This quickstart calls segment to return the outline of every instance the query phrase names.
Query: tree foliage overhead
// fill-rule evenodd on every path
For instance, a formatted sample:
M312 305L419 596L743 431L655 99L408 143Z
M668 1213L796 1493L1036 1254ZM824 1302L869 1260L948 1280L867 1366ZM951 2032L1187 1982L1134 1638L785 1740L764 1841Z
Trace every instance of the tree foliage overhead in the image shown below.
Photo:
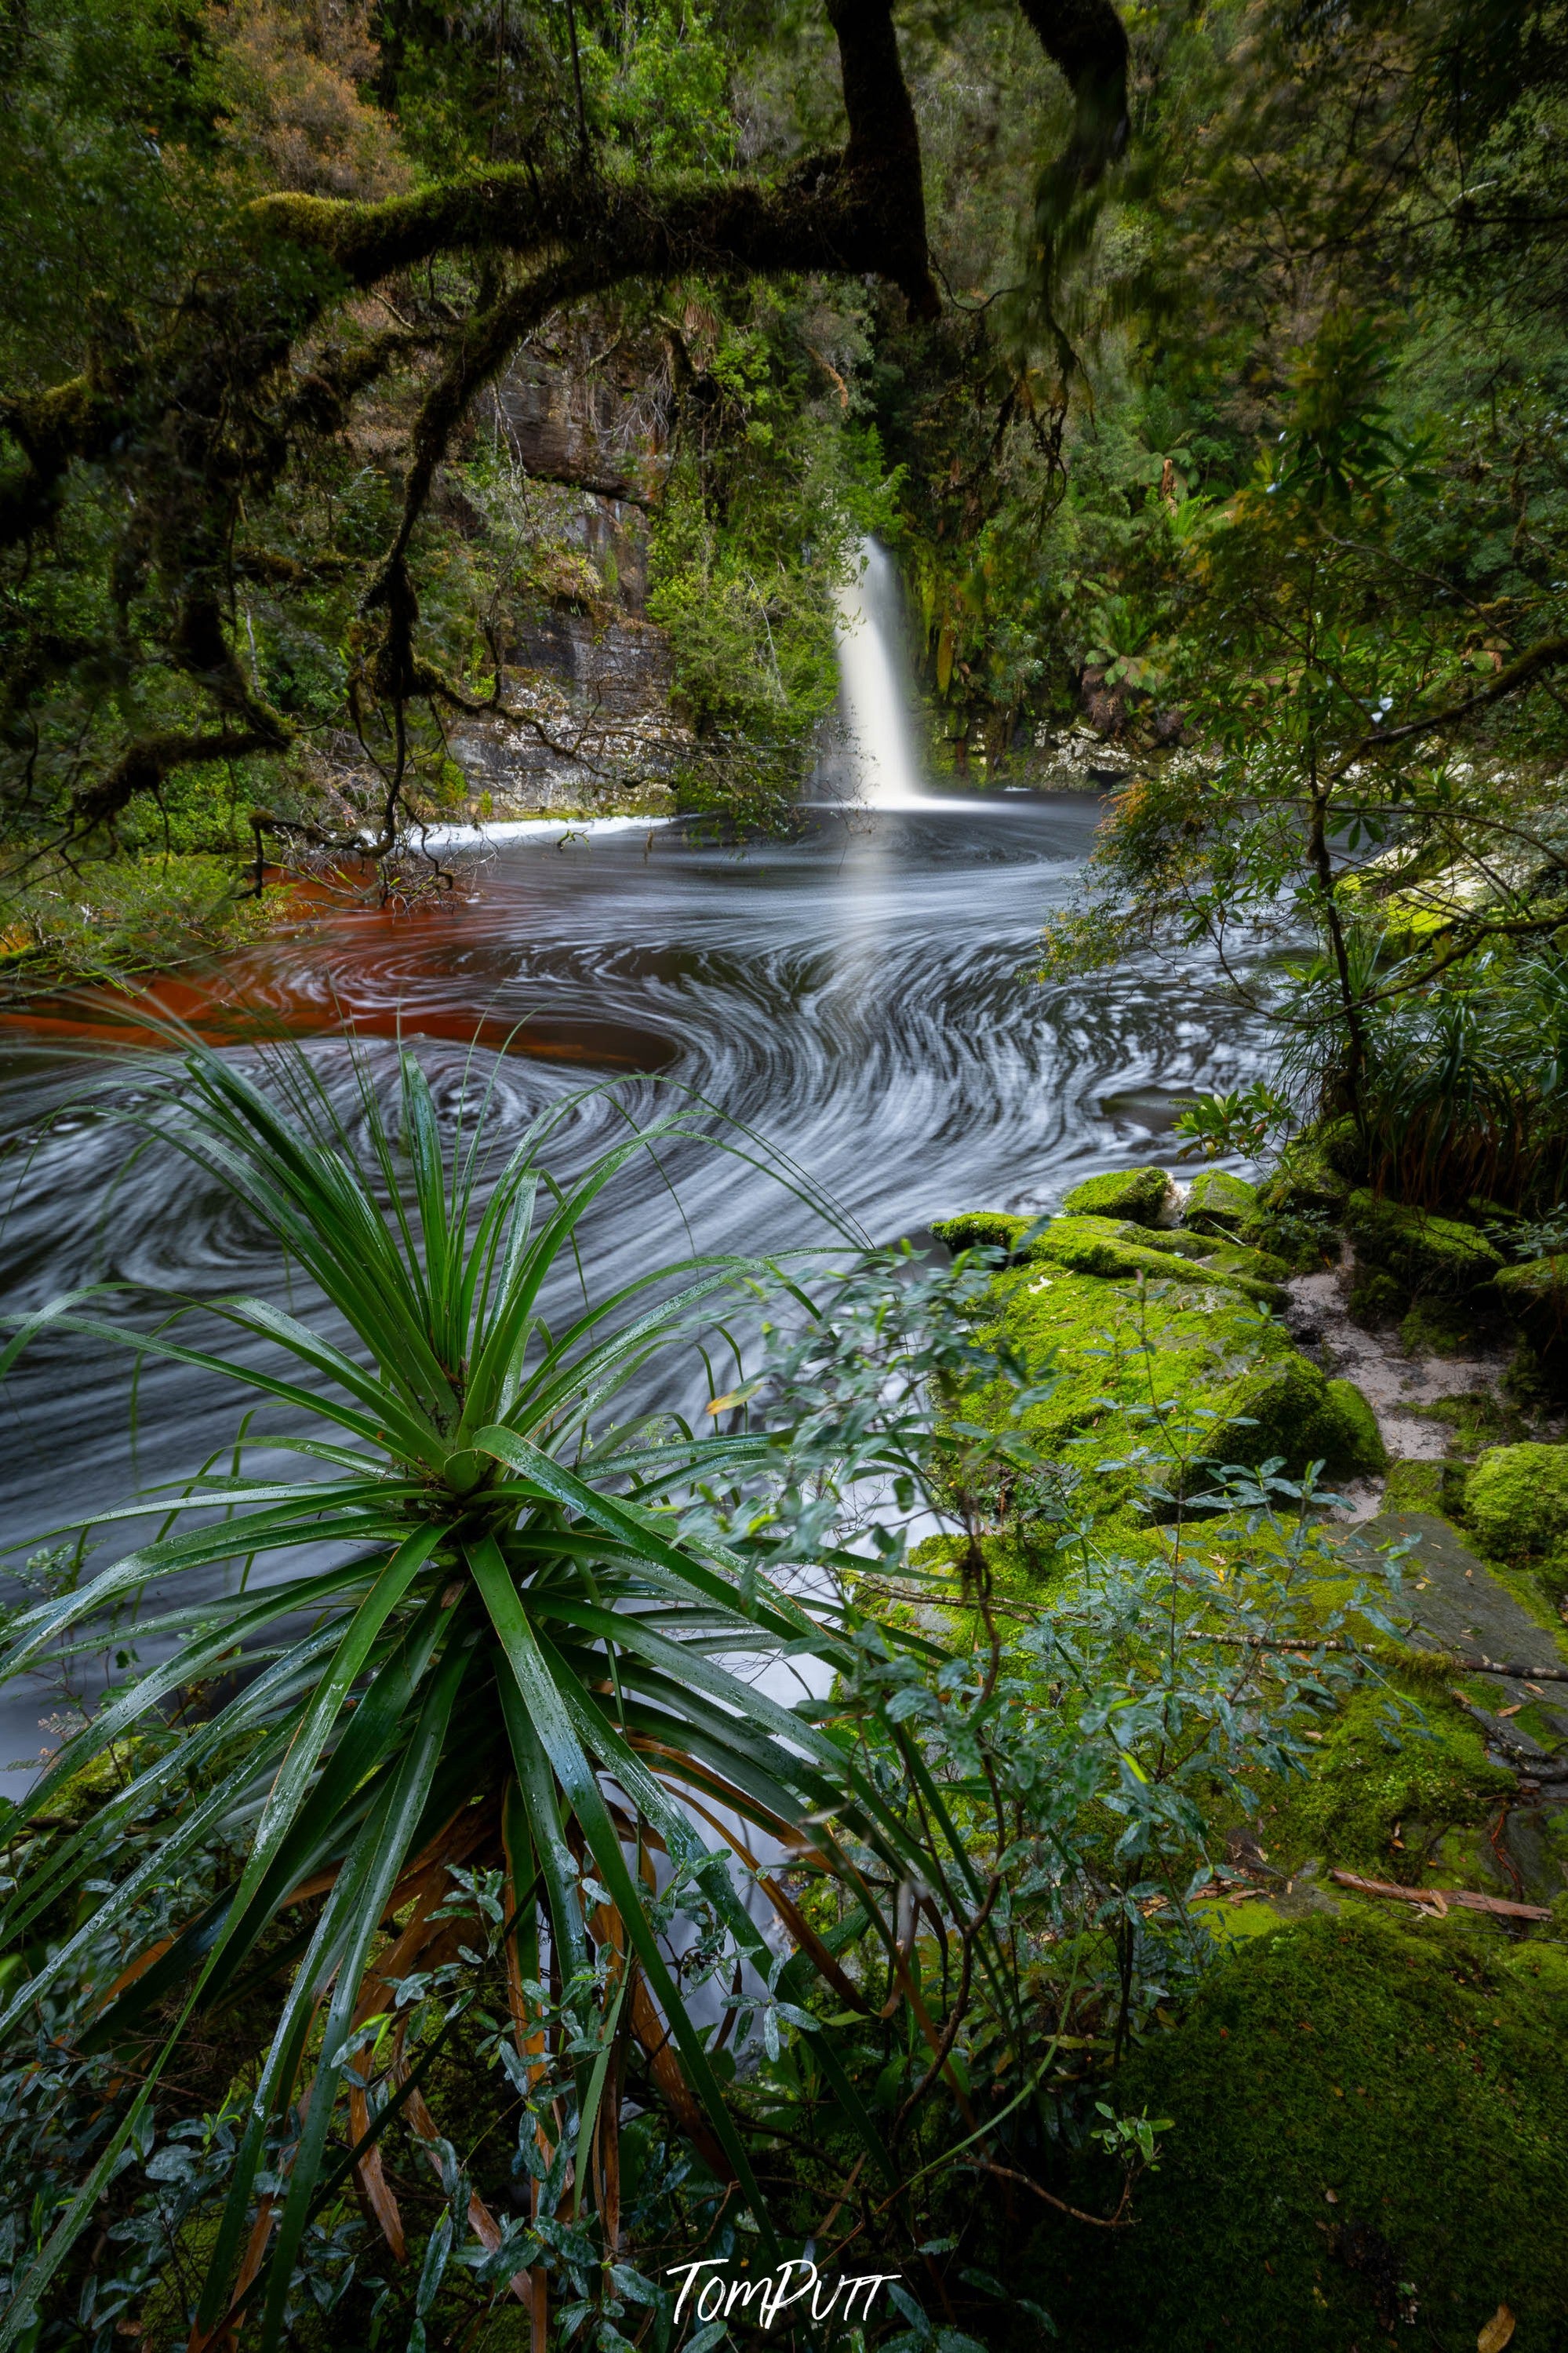
M292 41L242 13L223 22L139 10L129 53L69 15L58 33L19 27L12 65L36 111L42 192L16 198L46 291L16 321L0 415L12 455L0 487L0 542L21 567L10 605L7 687L22 789L78 836L102 828L191 765L287 756L299 718L258 674L243 617L251 584L305 603L347 576L359 611L346 682L349 717L384 774L380 846L396 835L413 704L449 715L493 703L501 687L456 676L421 635L423 538L437 472L481 394L525 341L568 307L633 286L821 274L885 280L919 318L942 309L927 239L920 132L887 0L832 0L843 129L837 142L751 172L735 160L711 59L667 11L634 41L570 16L564 61L540 11L482 41L427 45L416 9L393 10L381 78L414 124L415 170L392 153L357 85L353 28L329 12ZM1071 129L1037 189L1042 269L1056 229L1096 185L1125 136L1125 35L1109 0L1026 1L1024 17L1074 92ZM407 379L416 387L395 511L337 547L293 529L302 480L323 464L356 407ZM278 130L278 93L293 78L310 85L289 111L313 129L292 158ZM93 169L113 185L114 223L102 240L91 217ZM306 185L256 194L267 166ZM90 163L60 150L78 120ZM51 368L74 341L79 364L61 376ZM358 175L360 194L324 193Z

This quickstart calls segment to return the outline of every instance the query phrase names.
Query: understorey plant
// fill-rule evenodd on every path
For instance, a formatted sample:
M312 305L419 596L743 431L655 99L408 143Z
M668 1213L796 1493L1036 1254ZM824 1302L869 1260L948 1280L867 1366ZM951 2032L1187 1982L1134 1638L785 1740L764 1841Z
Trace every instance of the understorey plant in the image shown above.
M1347 1537L1318 1474L1212 1462L1213 1419L1196 1408L1111 1400L1074 1459L1047 1456L1030 1435L1030 1407L1049 1396L1053 1371L977 1342L997 1254L977 1250L934 1273L901 1251L860 1261L808 1320L773 1340L773 1369L801 1468L780 1499L859 1599L853 1666L836 1686L833 1721L929 1860L898 1892L896 1952L877 1945L845 1883L820 1882L806 1908L837 1960L849 2066L887 2138L898 2188L864 2187L855 2150L839 2132L837 2225L817 2253L879 2243L926 2274L955 2325L997 2345L1037 2340L1042 2320L1013 2263L1018 2215L1063 2209L1093 2234L1131 2224L1137 2178L1157 2160L1162 2120L1118 2109L1116 2064L1133 2042L1168 2023L1215 1957L1209 1909L1239 1877L1227 1854L1271 1792L1304 1775L1318 1727L1376 1666L1368 1642L1392 1630L1400 1556L1376 1557ZM771 2173L827 2190L834 2127L815 2042L805 2039L763 2073L755 2112ZM1109 1521L1088 1503L1089 1455L1135 1470L1140 1503ZM1123 1351L1152 1356L1141 1286L1132 1302ZM907 1641L916 1626L937 1641L935 1657ZM1084 2203L1084 2166L1102 2194Z
M1347 1586L1310 1484L1240 1472L1204 1488L1202 1420L1134 1410L1121 1440L1172 1525L1131 1542L1093 1524L1073 1463L1043 1456L1028 1424L1053 1376L976 1337L994 1261L978 1251L937 1272L906 1251L849 1255L837 1277L697 1259L542 1321L541 1293L631 1155L711 1132L707 1115L681 1109L552 1186L550 1117L489 1163L484 1103L446 1139L417 1064L400 1057L395 1135L362 1062L358 1154L302 1060L280 1055L264 1083L237 1061L195 1048L130 1114L234 1187L353 1337L258 1299L207 1300L198 1311L278 1351L269 1365L195 1346L187 1302L149 1329L79 1297L19 1325L11 1356L61 1327L232 1378L289 1411L299 1479L247 1480L242 1456L61 1539L7 1632L7 1671L71 1674L80 1721L5 1822L6 2051L50 2029L64 2140L43 2192L11 2233L7 2341L94 2344L132 2310L204 2345L242 2323L263 2344L310 2325L326 2342L430 2345L513 2311L533 2345L668 2341L683 2264L742 2282L782 2263L883 2275L910 2344L1040 2326L987 2235L976 2179L1120 2229L1160 2121L1116 2112L1114 2059L1205 1963L1193 1896L1258 1771L1293 1769L1303 1729L1358 1662L1334 1645L1372 1597ZM617 1424L613 1405L634 1375L712 1349L733 1337L738 1368L695 1437L677 1416ZM1109 2206L1081 2207L1056 2181L1066 2152L1099 2147L1117 2168ZM166 1525L103 1567L104 1539L153 1505ZM1023 1588L994 1567L1022 1531L1044 1574ZM121 1666L95 1703L85 1670L109 1636ZM64 1802L107 1757L113 1766L86 1813ZM229 1589L190 1599L188 1576L228 1566ZM763 1326L749 1378L732 1310Z
M6 1625L5 1677L103 1654L121 1662L94 1708L0 1825L12 1866L0 1922L5 2048L61 1988L92 1988L76 2050L111 2055L112 2121L83 2142L79 2175L16 2270L0 2348L28 2340L89 2291L78 2242L153 2119L205 2065L214 2109L243 2087L219 2209L203 2237L192 2341L281 2342L311 2235L352 2186L395 2262L412 2260L426 2163L409 2184L383 2158L393 2124L439 2168L448 2216L426 2232L413 2321L423 2331L449 2257L525 2306L535 2348L549 2341L553 2274L563 2267L577 2316L611 2300L624 2228L620 2121L628 2104L659 2111L768 2252L776 2231L725 2087L721 2042L692 2004L690 1938L757 2009L796 2019L821 1957L769 1856L853 1879L869 1918L921 1863L905 1818L850 1743L756 1681L755 1667L815 1660L819 1683L853 1673L857 1652L830 1586L801 1598L776 1546L691 1498L735 1495L766 1469L770 1443L712 1401L705 1436L674 1414L617 1422L627 1383L665 1368L672 1398L722 1339L725 1310L783 1281L776 1269L700 1255L574 1303L564 1284L604 1190L637 1155L712 1134L707 1112L679 1107L559 1181L550 1167L560 1108L499 1149L492 1092L465 1104L446 1134L418 1063L398 1056L395 1131L361 1056L354 1137L310 1062L281 1049L260 1070L189 1042L143 1079L124 1114L148 1146L183 1155L242 1203L315 1294L299 1314L259 1297L160 1301L156 1323L132 1321L89 1293L17 1320L0 1372L55 1332L189 1366L280 1411L281 1429L245 1428L233 1457L92 1520L83 1566ZM463 2105L503 2042L510 2049L496 2133L529 2132L521 2214L498 2214L456 2156ZM452 2010L446 2118L406 1989L470 1956L498 2028L480 2050ZM58 1825L58 1802L105 1756L127 1768L86 1812ZM878 2137L826 2041L820 2059L868 2150ZM300 1466L283 1478L248 1475L246 1454L263 1443ZM458 1874L483 1890L484 1937L452 1903ZM735 1851L773 1936L763 1936L729 1869Z

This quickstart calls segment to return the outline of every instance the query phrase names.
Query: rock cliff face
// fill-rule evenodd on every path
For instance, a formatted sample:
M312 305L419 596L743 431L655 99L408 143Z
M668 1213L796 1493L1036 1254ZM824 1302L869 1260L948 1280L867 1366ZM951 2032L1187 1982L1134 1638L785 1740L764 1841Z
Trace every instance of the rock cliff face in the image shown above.
M470 720L453 731L450 749L470 783L470 813L500 818L559 810L652 809L669 806L671 774L687 737L670 709L671 654L667 633L647 618L650 509L658 498L666 464L663 354L622 344L595 354L587 325L563 347L521 353L491 396L490 417L549 550L507 614L505 702L521 717Z

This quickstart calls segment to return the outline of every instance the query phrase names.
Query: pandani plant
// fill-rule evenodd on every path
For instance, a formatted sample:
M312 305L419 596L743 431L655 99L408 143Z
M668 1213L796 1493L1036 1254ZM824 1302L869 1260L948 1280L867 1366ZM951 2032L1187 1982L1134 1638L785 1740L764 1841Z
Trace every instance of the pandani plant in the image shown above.
M30 1956L0 2021L0 2040L116 1926L132 1953L93 2023L98 2047L135 2051L139 2086L0 2323L0 2353L21 2336L194 2026L244 1982L280 1986L207 2265L193 2345L213 2342L258 2313L263 2349L279 2341L294 2263L311 2219L350 2174L397 2253L405 2227L377 2147L389 2117L437 2137L388 2014L396 1983L452 1956L454 1872L500 1873L516 2083L563 2063L543 1986L586 1985L595 2026L563 2060L576 2099L539 2126L616 2246L618 2050L633 2040L670 2116L776 2242L710 2049L653 1919L655 1885L687 1875L720 1915L734 1957L797 2005L818 1970L854 1993L765 1856L847 1878L897 1968L889 1892L921 1871L909 1831L847 1744L739 1671L809 1653L833 1673L853 1666L847 1616L682 1514L680 1498L743 1480L768 1443L745 1430L612 1422L614 1401L760 1270L728 1255L660 1265L546 1324L544 1287L578 1263L596 1201L634 1155L714 1130L710 1115L686 1104L618 1140L567 1182L543 1165L561 1105L503 1149L490 1092L447 1138L417 1061L399 1052L395 1134L355 1048L360 1141L351 1142L311 1062L288 1050L258 1071L185 1038L176 1078L125 1114L228 1189L305 1276L345 1337L254 1295L182 1303L147 1329L79 1292L12 1325L0 1375L44 1332L62 1330L228 1379L285 1412L266 1446L293 1454L298 1476L247 1478L239 1452L160 1495L163 1525L85 1581L13 1617L0 1678L96 1651L131 1609L138 1664L60 1747L5 1829L17 1865L0 1915L0 1954ZM26 1841L64 1783L115 1744L134 1764L127 1783L71 1831ZM233 1862L176 1933L138 1948L138 1908L196 1854ZM760 1933L733 1880L727 1848L742 1857L784 1927L787 1965ZM825 2034L816 2057L877 2161L888 2163ZM511 2279L542 2348L549 2324L547 2274L542 2264ZM193 1345L184 1319L199 1309L243 1339L245 1356ZM146 1493L91 1520L93 1535L149 1515ZM63 1915L84 1921L37 1960L37 1923ZM151 1821L154 1834L127 1872L126 1830ZM476 2196L469 2225L493 2245L500 2229Z

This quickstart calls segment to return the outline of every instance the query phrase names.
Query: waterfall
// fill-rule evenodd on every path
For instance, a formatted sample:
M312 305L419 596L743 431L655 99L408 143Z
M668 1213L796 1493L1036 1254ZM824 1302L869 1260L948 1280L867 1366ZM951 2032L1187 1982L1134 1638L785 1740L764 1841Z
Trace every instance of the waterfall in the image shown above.
M897 576L889 554L871 538L859 543L855 573L836 593L836 631L843 704L850 735L852 760L861 799L873 808L898 809L921 804L924 798L914 744Z

